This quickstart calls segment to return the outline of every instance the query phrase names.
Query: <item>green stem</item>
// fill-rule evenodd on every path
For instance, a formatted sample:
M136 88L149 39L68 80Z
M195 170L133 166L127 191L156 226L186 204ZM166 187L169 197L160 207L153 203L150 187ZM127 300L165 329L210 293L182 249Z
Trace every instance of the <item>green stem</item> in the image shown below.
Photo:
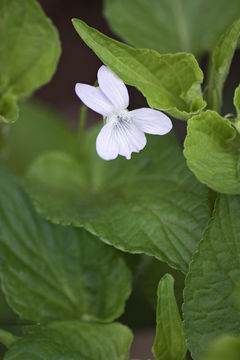
M216 84L217 79L216 77L216 73L214 67L214 65L212 59L212 54L209 58L207 69L207 76L206 74L207 82L206 87L204 93L206 102L207 100L207 108L215 111L219 113L220 115L222 104L222 95L221 97L222 89L221 84ZM220 91L216 90L220 88Z
M78 128L78 132L80 136L81 137L84 132L86 123L87 107L86 105L82 104L81 109L80 107L79 119ZM97 80L96 80L93 85L93 86L97 87L98 85L98 84Z
M78 130L79 134L81 134L81 136L84 132L86 123L87 107L83 104L80 109L79 117Z
M8 348L9 348L20 338L16 336L9 332L2 329L0 329L0 342L6 346Z

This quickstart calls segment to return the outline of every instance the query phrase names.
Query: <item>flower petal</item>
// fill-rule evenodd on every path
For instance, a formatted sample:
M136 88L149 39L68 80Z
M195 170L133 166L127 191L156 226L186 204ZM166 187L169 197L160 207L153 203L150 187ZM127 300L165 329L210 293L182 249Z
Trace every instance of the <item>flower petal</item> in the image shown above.
M75 91L77 95L84 104L96 112L104 116L105 117L112 113L114 109L113 106L109 100L100 89L90 85L79 83L77 83L75 87Z
M125 85L122 80L118 78L116 74L113 73L110 69L103 65L99 68L97 76L98 76L98 81L100 88L105 95L111 102L114 106L115 110L119 111L127 108L129 104L129 98L128 91Z
M138 128L142 131L146 133L159 135L163 135L169 132L172 128L172 123L170 118L166 115L160 111L148 108L142 108L136 110L130 111L130 115L132 116L133 121Z
M131 153L134 152L138 152L145 147L146 143L146 138L145 134L136 127L134 123L124 122L126 121L121 121L116 124L114 129L117 142L119 146L119 154L126 157L127 160L131 159Z
M98 154L102 159L107 160L112 160L116 158L118 156L119 152L119 147L115 137L115 130L114 128L115 124L113 123L106 123L108 124L104 125L97 137L96 142L96 150Z

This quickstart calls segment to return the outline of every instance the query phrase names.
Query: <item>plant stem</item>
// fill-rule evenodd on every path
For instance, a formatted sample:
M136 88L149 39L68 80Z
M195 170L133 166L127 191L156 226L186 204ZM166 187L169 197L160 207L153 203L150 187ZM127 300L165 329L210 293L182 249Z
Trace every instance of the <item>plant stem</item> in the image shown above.
M78 129L78 133L79 133L81 137L83 133L84 133L86 121L87 110L87 106L84 104L83 103L80 109L79 118ZM97 80L96 80L93 86L97 87L98 85L98 84Z
M214 67L212 60L212 56L210 55L208 62L207 70L207 74L206 76L207 80L206 87L204 93L206 102L207 100L207 105L208 109L214 110L220 114L222 105L222 89L221 84L216 84L217 78L216 80L216 75L214 72ZM221 88L220 93L217 89Z
M78 130L79 134L83 134L85 129L86 121L87 107L83 104L80 109L79 118Z

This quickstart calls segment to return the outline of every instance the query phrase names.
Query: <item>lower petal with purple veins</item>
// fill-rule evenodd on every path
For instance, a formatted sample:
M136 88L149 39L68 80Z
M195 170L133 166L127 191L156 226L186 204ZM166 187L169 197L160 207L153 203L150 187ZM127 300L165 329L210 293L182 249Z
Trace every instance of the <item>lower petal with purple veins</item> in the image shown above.
M122 121L120 120L115 126L114 131L116 140L119 146L119 154L126 157L127 160L131 159L131 153L134 152L138 152L145 147L146 143L146 137L144 133L136 127L134 123L132 122L128 122Z

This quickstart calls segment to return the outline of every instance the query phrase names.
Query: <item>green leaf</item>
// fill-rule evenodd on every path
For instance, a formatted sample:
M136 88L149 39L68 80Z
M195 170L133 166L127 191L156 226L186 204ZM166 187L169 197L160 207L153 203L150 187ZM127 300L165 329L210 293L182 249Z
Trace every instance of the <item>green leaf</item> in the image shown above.
M120 324L116 323L104 325L100 324L94 324L82 323L77 321L59 322L52 323L45 327L36 327L32 328L31 332L26 335L12 346L5 356L4 360L53 360L57 359L80 360L129 360L129 351L132 340L132 335L130 330L126 327Z
M206 104L203 99L200 85L203 79L203 75L196 60L192 54L173 54L161 55L154 50L142 49L136 49L110 38L104 35L95 29L90 27L82 21L77 19L73 19L73 24L76 30L85 43L92 49L101 60L127 84L137 87L143 94L146 98L150 107L165 111L171 115L180 119L186 119L202 110Z
M37 1L33 0L24 0L22 3L17 0L0 0L0 16L1 20L0 27L0 96L8 96L0 100L1 119L7 122L15 121L17 117L16 105L15 101L30 94L35 90L49 81L55 71L60 53L60 45L57 30L46 16Z
M219 338L218 338L210 344L201 360L227 360L225 359L232 360L239 360L240 348L240 337L227 335L224 335Z
M157 319L157 329L156 336L153 347L153 354L157 360L184 360L185 358L187 349L185 344L185 340L182 327L182 322L179 313L175 298L174 291L174 278L170 274L166 274L159 282L158 291Z
M39 322L44 322L52 320L68 320L75 319L110 321L121 315L123 311L125 302L129 295L131 287L131 275L121 255L117 253L115 249L107 246L82 229L53 225L45 221L36 213L28 199L20 187L18 179L7 170L1 166L0 171L0 213L1 217L0 238L0 256L1 270L0 274L3 290L10 305L22 318Z
M15 323L16 325L18 318L16 314L15 314L8 304L4 295L1 288L0 289L0 326L2 327L5 325Z
M16 172L22 174L33 160L39 155L45 151L52 150L59 150L66 151L75 155L80 152L79 147L79 140L75 132L68 126L67 121L62 115L49 107L38 101L28 102L20 106L20 116L19 121L11 125L10 129L9 129L4 151L4 156L3 160L5 164Z
M240 19L236 20L220 38L213 52L211 57L209 77L207 88L207 100L209 107L213 110L220 112L222 104L222 96L223 86L229 71L231 63L233 56L238 44L238 40L240 35Z
M1 97L0 98L0 120L1 120L6 123L10 122L14 122L18 119L19 115L19 109L16 102L16 97L14 96L10 93L6 93Z
M0 338L0 359L6 351L6 347L11 344L11 340L14 340L14 336L11 334L17 335L21 335L22 331L21 325L21 321L17 315L17 314L13 312L13 311L8 304L4 295L0 283Z
M8 348L12 346L19 338L11 333L5 330L1 329L0 330L0 342L6 346Z
M213 218L203 236L203 240L200 244L199 251L194 255L186 281L186 287L184 293L185 303L183 308L184 312L184 327L188 345L194 359L198 359L210 342L218 336L228 333L231 334L240 334L240 321L235 291L239 284L240 272L240 244L239 240L240 236L240 196L234 196L220 195L217 200Z
M104 13L113 31L129 43L137 47L142 47L151 48L157 50L161 53L174 53L180 51L187 52L191 52L197 55L201 55L211 50L218 37L240 14L240 4L238 0L221 0L199 0L195 1L189 0L153 0L149 1L141 0L105 0L105 6Z
M184 146L184 154L187 160L188 167L190 168L199 180L217 192L233 194L240 194L240 185L239 168L240 164L239 147L239 136L229 120L222 117L213 111L207 111L190 119L188 123L187 134Z
M26 185L38 210L47 218L54 222L69 225L82 226L105 242L127 252L152 255L178 269L186 271L192 254L196 249L209 216L208 198L208 192L206 188L196 181L191 173L187 168L180 149L173 134L162 137L154 136L150 137L146 148L139 154L134 154L131 161L121 158L108 162L101 159L97 156L95 148L96 137L99 126L86 133L85 138L86 147L85 151L86 155L80 162L65 153L47 153L39 157L32 165L28 171Z

